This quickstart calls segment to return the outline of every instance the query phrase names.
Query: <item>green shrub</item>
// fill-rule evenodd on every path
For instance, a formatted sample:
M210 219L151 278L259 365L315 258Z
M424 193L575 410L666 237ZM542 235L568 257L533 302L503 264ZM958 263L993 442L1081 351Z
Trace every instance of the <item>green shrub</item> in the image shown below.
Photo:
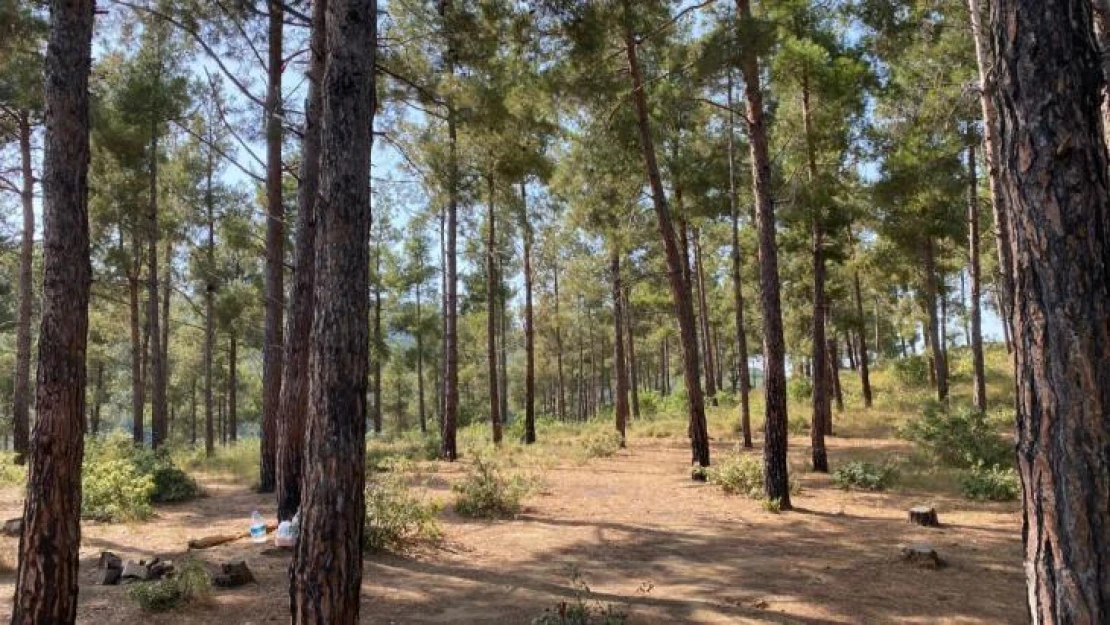
M504 477L498 468L480 454L476 452L472 468L464 478L452 487L457 496L455 509L460 515L476 518L511 518L521 511L520 501L529 489L527 482L520 476Z
M720 486L726 494L738 494L750 497L756 498L762 495L764 487L763 470L762 461L754 456L744 456L737 458L732 458L709 468L707 472L708 482Z
M1013 454L1011 446L1005 443L985 414L970 408L950 411L938 403L927 406L922 416L908 422L902 429L902 435L918 445L935 460L944 465L967 468L980 464L990 467L1009 465Z
M26 467L14 463L15 454L11 453L0 453L0 487L7 486L20 486L24 484L26 480Z
M929 369L928 359L921 355L914 355L905 358L901 358L894 361L891 368L895 380L901 385L905 387L921 387L928 383Z
M128 458L105 457L86 460L82 474L82 518L108 522L122 522L144 520L150 517L153 512L150 502L155 489L153 478L148 474L142 474Z
M156 581L137 583L128 587L128 594L145 612L165 612L190 602L206 598L210 590L210 578L202 563L193 559L185 559L173 575Z
M442 536L436 517L441 507L434 503L428 503L412 494L397 474L377 474L365 493L365 516L364 543L366 548L373 551L400 550L411 544L421 542L434 542Z
M589 433L581 440L586 458L604 458L614 456L621 447L621 438L618 432L606 428L606 429Z
M657 391L651 390L639 392L638 397L640 413L642 419L649 419L655 417L659 411L661 396Z
M813 391L812 383L807 377L796 375L789 380L788 387L788 395L791 400L800 402L811 398Z
M768 498L762 498L760 501L762 509L766 512L776 514L780 513L782 509L781 499L777 498L770 499Z
M833 474L832 478L835 485L846 490L853 488L875 491L882 491L889 487L894 481L896 477L896 471L894 467L886 464L875 464L867 462L852 461L837 469Z
M787 426L788 434L801 435L809 432L810 426L810 419L802 415L794 415L789 418Z
M993 467L988 467L982 464L977 464L964 476L961 482L961 489L965 497L975 500L1000 501L1012 501L1017 499L1020 493L1020 481L1017 473L1013 468Z

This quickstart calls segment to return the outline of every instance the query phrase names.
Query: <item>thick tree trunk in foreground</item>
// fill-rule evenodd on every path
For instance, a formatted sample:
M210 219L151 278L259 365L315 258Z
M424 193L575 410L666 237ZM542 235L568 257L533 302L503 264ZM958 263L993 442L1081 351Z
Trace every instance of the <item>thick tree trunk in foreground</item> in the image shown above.
M359 621L364 513L366 396L368 357L368 314L370 191L368 180L374 111L377 1L373 0L329 0L326 19L327 34L321 130L320 193L317 206L316 289L313 318L310 395L305 445L305 471L301 505L301 531L291 568L291 622L298 625L354 625Z
M283 359L284 264L284 214L282 179L283 108L282 104L283 40L284 4L277 0L269 0L268 69L266 107L266 195L267 199L265 283L265 306L263 360L261 442L259 491L265 493L274 492L276 484L277 420L280 407Z
M19 297L16 368L13 392L12 429L15 455L14 464L23 464L29 448L30 410L31 323L33 294L32 281L34 225L33 197L34 191L31 146L31 127L28 111L21 111L18 123L22 181L21 198L23 225L21 239L19 277Z
M969 272L970 276L970 301L969 305L970 339L973 367L973 403L980 412L986 412L986 393L981 324L981 282L979 236L978 182L976 171L975 143L969 143L967 152L969 178L968 201Z
M753 51L742 58L741 69L746 87L745 91L748 107L750 147L752 160L753 192L756 202L756 220L759 243L760 279L764 332L764 378L765 410L764 465L765 493L768 499L778 500L782 509L790 509L787 451L787 420L785 358L775 225L775 219L762 90L758 59ZM749 0L735 0L740 20L749 21L753 20Z
M306 104L306 119L302 142L302 159L297 200L298 210L294 248L295 255L283 358L283 370L277 431L276 483L279 520L290 520L299 508L303 466L305 421L308 401L309 366L315 273L316 206L319 188L322 91L321 87L326 49L326 22L327 0L316 0L313 4L309 68L306 76L309 82Z
M683 349L684 377L687 393L692 451L694 460L699 466L706 467L710 465L710 451L700 377L696 329L692 303L690 299L688 285L683 278L683 266L687 264L678 247L662 180L659 169L650 126L650 118L636 48L638 44L632 30L625 32L625 51L627 55L633 90L632 98L637 118L640 142L646 173L652 192L653 202L667 262L669 282ZM625 0L625 9L627 13L629 1Z
M1110 412L1110 191L1100 117L1101 75L1098 50L1091 29L1090 3L1079 0L999 0L992 5L993 48L997 50L995 103L1000 114L1000 169L1014 255L1013 325L1016 356L1018 463L1023 483L1025 566L1032 623L1110 623Z
M614 247L610 255L610 268L612 284L614 336L614 373L616 378L615 389L616 396L614 401L615 425L620 438L620 446L624 448L626 439L626 429L629 417L628 386L628 376L625 359L624 340L624 311L623 290L621 274L620 252Z
M88 79L90 70L94 4L93 0L53 0L50 4L51 27L45 55L45 125L42 187L44 195L44 274L36 394L36 422L31 446L11 624L16 625L67 624L75 622L78 593L78 566L80 539L81 474L85 429L86 353L91 272L88 223L89 107Z

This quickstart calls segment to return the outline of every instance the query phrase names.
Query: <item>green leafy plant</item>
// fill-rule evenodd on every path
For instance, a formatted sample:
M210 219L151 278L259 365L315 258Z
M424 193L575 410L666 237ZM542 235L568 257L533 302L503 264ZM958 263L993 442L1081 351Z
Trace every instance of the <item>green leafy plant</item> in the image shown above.
M121 522L145 520L152 515L151 498L155 489L152 476L140 473L130 460L123 458L106 457L89 459L85 463L82 474L82 518L107 522Z
M185 559L173 575L156 581L136 583L128 587L128 594L145 612L163 612L171 610L188 603L207 598L210 592L210 578L203 564L195 559Z
M760 500L761 507L764 511L769 513L776 514L780 513L782 508L780 499L776 498L764 498Z
M986 415L971 408L950 411L940 404L929 404L919 418L909 421L902 429L902 436L914 442L936 461L947 466L967 468L980 464L990 467L1009 465L1013 454L1011 447L1003 441Z
M621 438L618 432L606 428L606 429L589 433L582 440L582 448L586 458L590 459L595 458L604 458L614 456L621 447Z
M794 401L802 401L810 399L812 396L813 389L811 381L804 376L796 375L789 380L787 390L789 398Z
M455 509L460 515L476 518L511 518L521 511L521 499L530 489L527 481L519 476L513 476L506 478L496 466L480 454L475 454L472 468L462 480L453 486L453 490L457 495Z
M755 498L761 496L764 486L763 469L762 462L753 456L742 456L738 458L730 458L709 468L707 472L708 482L720 486L725 493L742 495Z
M18 486L24 484L26 480L26 467L15 464L14 459L14 453L0 453L0 486Z
M875 464L867 462L852 461L840 467L834 472L832 477L834 484L840 488L847 490L851 488L855 488L873 491L882 491L892 485L897 475L895 468L888 464Z
M435 542L443 536L437 520L440 506L433 502L427 502L412 494L398 474L377 474L365 492L365 513L364 544L367 549L374 551L399 551L412 544L424 542Z
M961 480L961 489L965 497L975 500L1000 501L1012 501L1017 499L1020 493L1020 481L1017 473L1013 468L993 467L988 467L982 464L975 464Z
M905 387L920 387L925 385L928 380L928 362L924 356L914 355L905 358L901 358L894 361L891 370L896 381L901 385Z

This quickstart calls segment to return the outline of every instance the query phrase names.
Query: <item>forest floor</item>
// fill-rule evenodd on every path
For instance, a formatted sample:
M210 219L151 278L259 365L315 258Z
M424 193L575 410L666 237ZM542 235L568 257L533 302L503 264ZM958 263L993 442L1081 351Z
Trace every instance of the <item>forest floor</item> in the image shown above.
M807 437L791 437L791 456L802 491L793 497L794 512L767 513L757 500L725 494L718 487L690 481L686 440L638 438L634 428L629 448L611 457L585 461L555 456L539 472L542 488L526 499L524 512L512 521L479 522L460 518L447 506L440 515L444 541L404 555L367 555L362 592L363 623L474 623L525 624L548 608L575 599L574 572L591 590L586 599L627 613L629 623L1018 623L1025 621L1019 503L973 503L943 489L909 486L878 493L839 490L828 476L800 471L809 453ZM184 558L190 537L243 531L252 509L274 516L273 496L257 495L239 480L209 475L200 478L209 496L186 504L159 506L154 520L136 524L83 523L78 623L167 625L188 623L251 624L288 622L287 555L266 556L263 546L244 540L191 554L216 569L221 562L244 558L259 582L239 589L213 592L209 600L163 614L144 614L127 596L125 586L97 586L96 559L106 549L127 559ZM904 441L872 438L832 438L829 447L833 466L850 458L900 457L911 452ZM416 464L416 481L430 498L451 501L450 485L462 476L468 462ZM15 540L5 538L0 545L0 621L10 617ZM925 542L935 547L949 565L936 571L917 568L900 559L900 545ZM907 509L924 503L937 507L943 527L931 530L907 523ZM0 520L21 515L21 492L12 488L0 490ZM718 459L735 452L722 440L713 448Z

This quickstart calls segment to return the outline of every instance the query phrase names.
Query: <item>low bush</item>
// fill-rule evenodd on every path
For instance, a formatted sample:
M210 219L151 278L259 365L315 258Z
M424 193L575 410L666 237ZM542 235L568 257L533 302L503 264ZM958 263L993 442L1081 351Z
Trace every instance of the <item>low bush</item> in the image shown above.
M921 387L928 383L929 367L928 361L923 355L915 355L904 358L901 358L894 361L891 367L892 372L896 382L905 387Z
M374 551L399 551L410 545L423 542L434 542L442 536L437 519L440 506L432 502L427 502L412 494L401 478L394 473L376 475L365 491L365 517L364 544L367 549Z
M461 515L476 518L511 518L521 511L521 500L530 489L526 480L518 476L505 477L495 465L480 454L475 453L473 466L464 478L452 487L457 496L454 509Z
M856 488L873 491L882 491L892 485L896 477L896 471L894 467L887 464L875 464L867 462L852 461L839 468L834 472L832 477L834 484L840 488L847 490L851 488Z
M185 559L173 575L156 581L137 583L128 587L128 594L145 612L165 612L191 602L206 598L210 590L210 578L203 564L195 559Z
M930 456L939 463L950 466L967 468L980 464L988 467L1009 466L1013 453L1011 446L1004 442L986 415L971 408L959 410L950 410L939 404L934 403L926 407L921 416L908 422L902 429L902 436L917 444Z
M199 496L201 491L197 483L174 463L169 454L162 450L155 451L135 446L130 437L121 433L91 440L87 445L82 474L82 516L88 519L111 522L120 522L144 520L152 514L151 503L186 501Z
M804 376L796 375L789 380L787 392L790 399L797 402L808 400L812 397L813 388L810 380Z
M794 435L802 435L808 433L810 429L810 419L802 415L794 415L789 418L787 426L788 433Z
M775 498L772 499L768 498L762 498L760 501L762 509L766 512L774 514L778 514L782 511L781 499Z
M621 447L621 438L618 432L607 428L606 429L591 432L582 439L582 448L586 458L590 459L595 458L604 458L614 456Z
M754 498L761 496L764 487L762 461L753 456L743 456L738 458L732 458L711 467L707 471L707 478L709 483L720 486L726 494L738 494Z
M24 484L26 480L26 470L25 466L15 464L15 453L4 452L0 454L0 487L7 486L20 486Z
M966 473L961 481L961 489L965 497L975 500L998 501L1012 501L1017 499L1020 493L1020 481L1017 473L1013 468L993 467L988 467L982 464L976 464Z

